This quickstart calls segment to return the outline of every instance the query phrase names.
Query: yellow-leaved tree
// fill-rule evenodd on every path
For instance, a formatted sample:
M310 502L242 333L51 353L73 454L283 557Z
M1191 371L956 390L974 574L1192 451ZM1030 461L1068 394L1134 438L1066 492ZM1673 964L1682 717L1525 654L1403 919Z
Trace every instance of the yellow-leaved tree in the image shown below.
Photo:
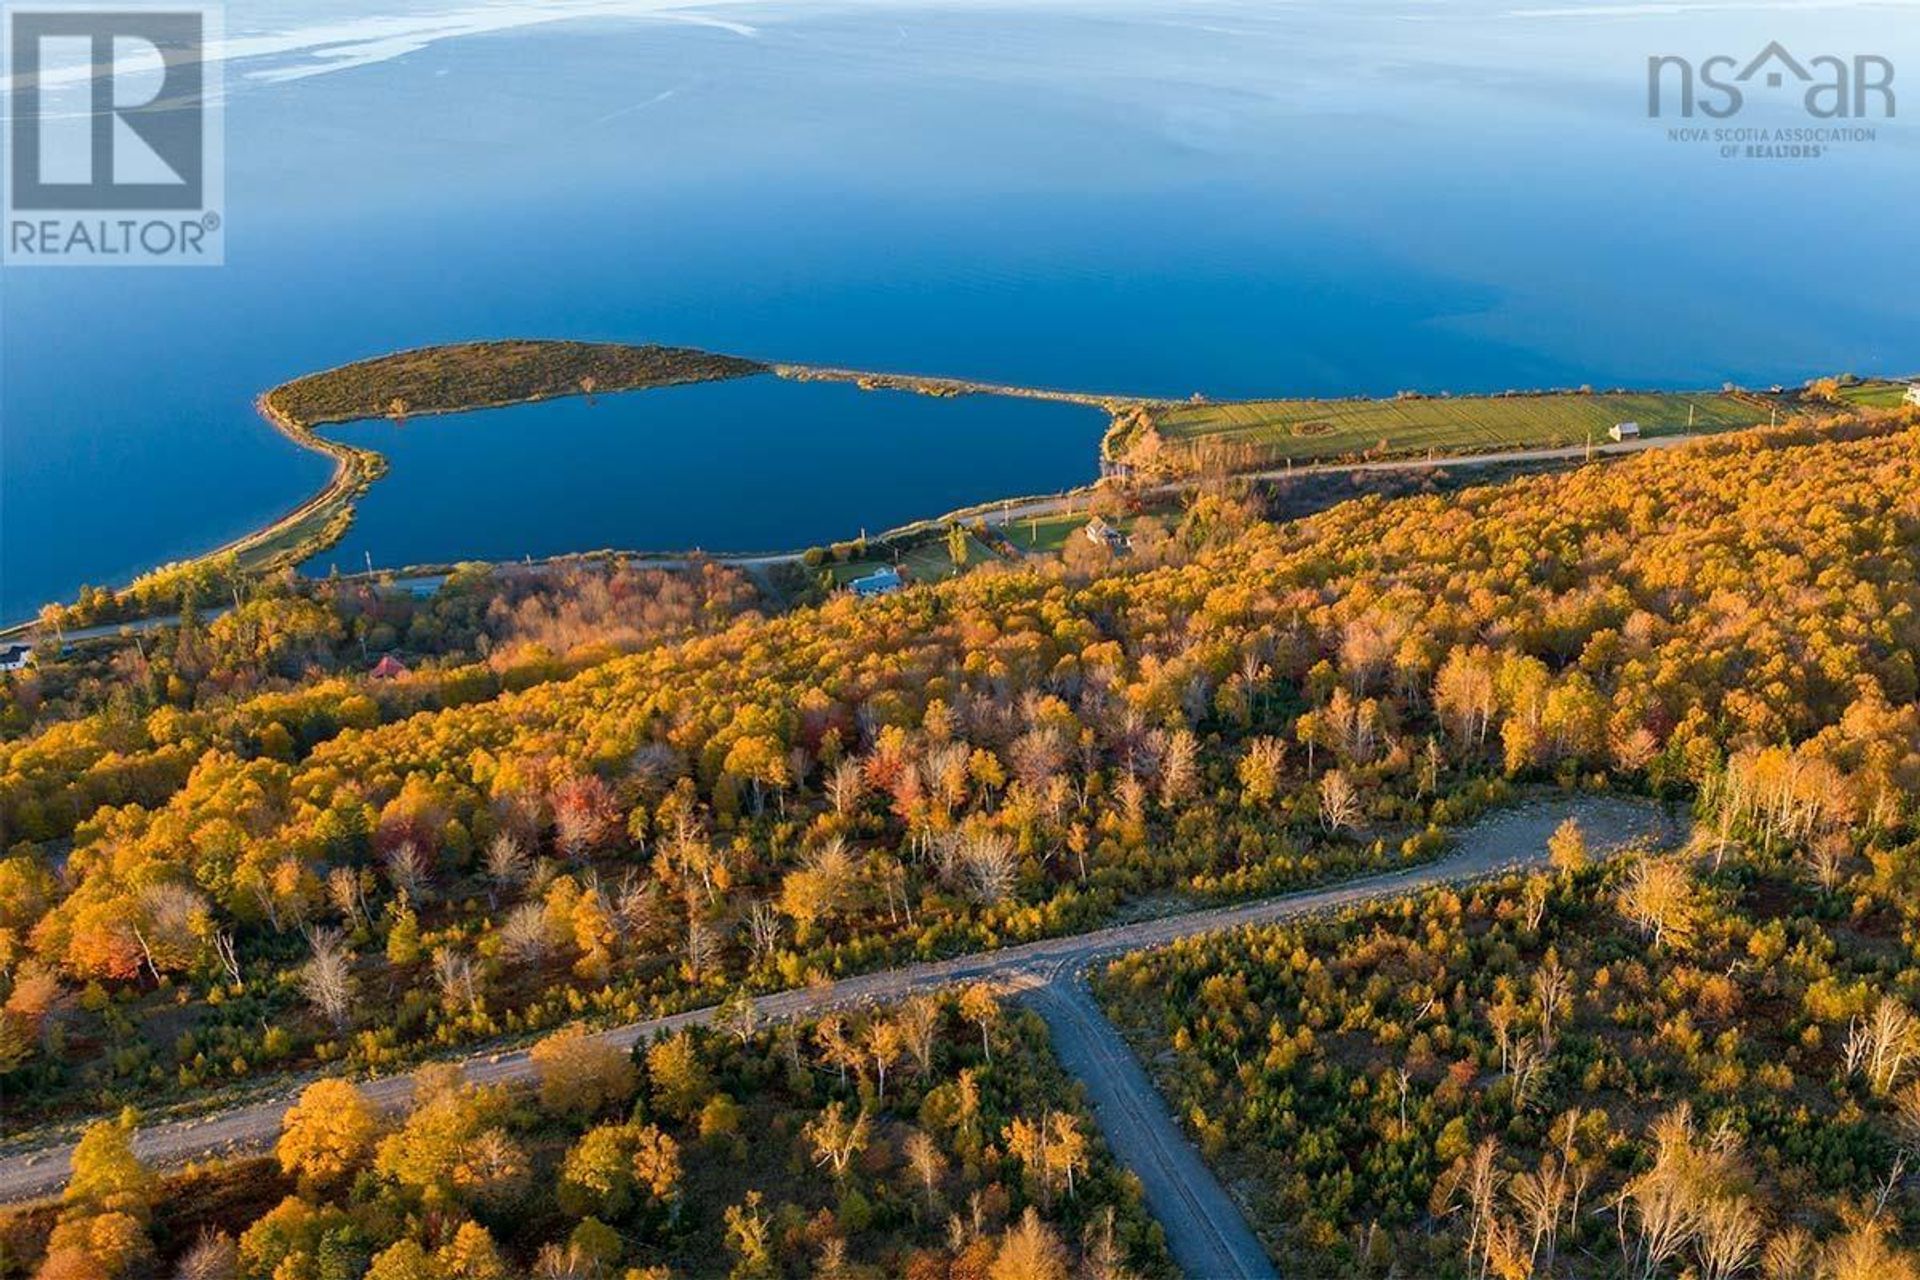
M328 1187L347 1178L370 1158L380 1129L377 1116L358 1088L345 1079L331 1078L310 1085L283 1118L281 1136L275 1150L283 1170L311 1188Z

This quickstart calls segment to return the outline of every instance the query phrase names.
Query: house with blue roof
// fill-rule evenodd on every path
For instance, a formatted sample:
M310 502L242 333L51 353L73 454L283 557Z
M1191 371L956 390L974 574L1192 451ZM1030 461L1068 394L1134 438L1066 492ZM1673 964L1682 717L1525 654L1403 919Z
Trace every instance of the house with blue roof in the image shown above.
M885 567L871 574L851 580L847 586L858 597L877 597L897 592L905 586L905 580L897 567Z

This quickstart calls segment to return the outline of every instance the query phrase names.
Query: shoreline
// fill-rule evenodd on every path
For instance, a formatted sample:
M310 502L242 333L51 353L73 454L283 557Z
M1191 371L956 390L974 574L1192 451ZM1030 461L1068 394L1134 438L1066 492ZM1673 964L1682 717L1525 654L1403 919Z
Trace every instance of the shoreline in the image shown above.
M904 524L873 536L881 541L1000 512L1060 506L1092 494L1110 477L1133 474L1127 455L1141 424L1152 424L1155 413L1290 401L1179 399L1020 386L970 378L872 371L788 362L764 362L684 348L536 339L444 344L411 348L305 375L259 393L253 407L268 426L298 447L332 459L333 471L319 489L267 524L200 554L154 570L113 591L117 603L147 580L224 568L230 573L260 575L298 566L339 543L351 528L357 502L390 468L385 454L321 435L318 428L391 417L429 417L505 408L554 400L769 375L798 382L851 382L864 391L887 390L941 397L983 395L1064 402L1101 410L1110 416L1095 453L1096 476L1089 483L1053 494L996 498ZM376 385L383 374L399 381L421 363L468 360L486 376L528 379L524 393L460 395L448 401L418 403L395 395L384 413L378 407L390 386L367 392L357 404L296 414L285 402L299 396L341 394L334 385L362 377ZM720 553L686 550L564 552L546 560L615 553L656 563L692 558L760 567L802 560L805 547L782 552ZM559 363L583 355L657 361L665 367L601 385L591 376L555 382ZM1434 395L1415 399L1455 403L1485 400L1554 399L1594 394L1579 389L1458 396ZM1499 457L1510 449L1470 446L1425 453L1430 464ZM1423 460L1416 449L1360 458L1355 466ZM38 617L0 626L0 639L29 635L39 626ZM133 601L126 616L99 620L104 625L136 622L153 613ZM1739 392L1740 397L1784 406L1792 393ZM1301 473L1342 464L1339 458L1308 458L1297 467ZM1171 485L1143 472L1148 491L1166 491ZM1249 479L1273 478L1275 469L1242 468ZM1341 401L1360 405L1382 398L1355 396ZM379 571L405 575L412 566ZM1651 392L1638 394L1681 395L1701 393ZM507 357L525 357L517 367Z
M292 530L312 516L339 505L350 515L352 500L364 494L388 469L384 454L326 438L287 415L269 401L269 393L263 393L255 399L255 409L268 425L296 446L334 459L334 471L320 489L277 519L196 559L232 554L240 557ZM267 573L281 566L277 561L297 562L298 543L286 553L276 553L258 565L241 567ZM328 545L344 535L344 526Z

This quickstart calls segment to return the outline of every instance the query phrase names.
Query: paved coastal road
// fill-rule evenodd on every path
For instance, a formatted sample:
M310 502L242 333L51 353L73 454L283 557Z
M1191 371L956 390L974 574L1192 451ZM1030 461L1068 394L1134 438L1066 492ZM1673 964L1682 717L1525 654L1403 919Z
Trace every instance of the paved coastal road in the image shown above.
M1488 453L1441 455L1352 463L1303 462L1296 466L1233 473L1231 480L1266 481L1333 475L1481 468L1500 465L1583 460L1589 457L1623 456L1648 450L1677 447L1706 437L1698 434L1641 438L1637 440L1551 448L1531 448ZM978 517L992 526L1071 512L1076 506L1084 512L1088 492L1084 490L1069 494L1011 500L997 506L988 505L969 509L968 519ZM1203 480L1180 480L1141 490L1144 495L1174 495L1202 486Z
M1090 964L1121 954L1231 928L1273 922L1544 862L1546 838L1565 816L1578 817L1594 850L1610 849L1637 839L1671 840L1679 829L1663 811L1642 802L1610 797L1581 797L1535 803L1494 814L1459 833L1453 853L1432 863L1251 903L1165 916L971 956L905 967L762 997L754 1004L770 1020L806 1017L834 1007L886 1002L960 982L987 980L1006 986L1047 1019L1067 1064L1086 1084L1107 1142L1139 1175L1177 1263L1187 1275L1206 1277L1267 1276L1272 1270L1232 1201L1181 1136L1162 1099L1078 981ZM268 1147L292 1096L281 1095L200 1118L157 1124L137 1134L136 1152L158 1166ZM0 1203L54 1194L66 1180L72 1146L59 1145L0 1158ZM529 1080L532 1073L527 1051L473 1055L463 1062L469 1080L491 1083ZM705 1009L610 1029L600 1035L620 1047L710 1019L712 1010ZM407 1101L412 1082L404 1075L366 1082L362 1088L374 1103L398 1111Z

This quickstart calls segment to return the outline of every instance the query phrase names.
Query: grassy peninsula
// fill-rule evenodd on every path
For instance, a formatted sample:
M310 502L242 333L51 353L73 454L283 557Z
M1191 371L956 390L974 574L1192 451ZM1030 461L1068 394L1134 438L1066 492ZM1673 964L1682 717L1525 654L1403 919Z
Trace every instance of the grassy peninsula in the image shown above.
M767 367L751 360L677 347L565 341L509 340L440 345L390 354L298 378L266 393L266 406L304 427L382 417L452 413L595 392L613 392L728 379L764 372Z

